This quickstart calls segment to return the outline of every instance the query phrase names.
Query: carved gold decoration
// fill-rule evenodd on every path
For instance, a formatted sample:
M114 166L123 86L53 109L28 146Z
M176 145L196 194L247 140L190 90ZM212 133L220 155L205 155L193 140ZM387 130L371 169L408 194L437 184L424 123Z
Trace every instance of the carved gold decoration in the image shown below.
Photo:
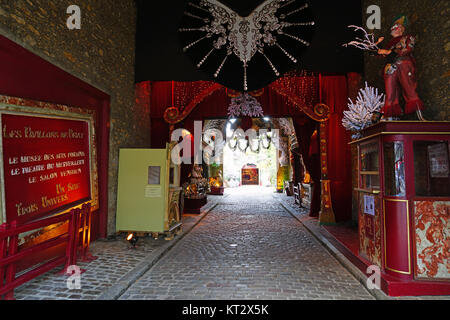
M314 106L314 112L317 117L321 119L317 121L327 121L329 117L330 109L326 104L320 103Z
M336 223L334 212L332 207L330 181L328 178L328 168L327 149L326 126L326 122L322 121L320 124L320 144L321 174L322 174L321 187L322 192L321 195L321 209L319 215L319 223L328 225ZM321 104L321 107L315 108L320 112L326 113L329 109L327 105Z
M167 108L164 114L164 120L168 123L172 125L176 124L186 119L189 114L194 110L196 106L208 96L218 90L224 88L220 84L212 83L198 94L198 95L194 97L184 109L180 112L180 107L174 106Z

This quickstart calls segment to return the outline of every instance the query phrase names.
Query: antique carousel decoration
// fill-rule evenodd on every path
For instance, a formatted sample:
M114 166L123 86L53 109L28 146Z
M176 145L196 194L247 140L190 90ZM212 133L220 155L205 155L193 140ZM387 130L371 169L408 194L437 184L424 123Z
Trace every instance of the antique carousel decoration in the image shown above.
M264 87L295 67L304 50L308 48L312 39L313 28L315 24L308 3L298 0L269 0L263 1L247 16L241 16L231 8L217 0L193 0L188 3L179 31L184 52L191 57L198 68L206 72L213 77L215 81L229 88L245 92L254 90Z
M194 164L191 172L189 176L189 182L184 182L183 186L185 197L189 199L201 199L205 198L207 193L209 190L209 183L207 179L203 177L203 168L199 165Z
M380 37L376 42L373 34L368 34L363 28L352 25L348 26L364 33L364 39L360 38L343 45L346 47L351 46L379 55L387 59L384 68L383 73L386 95L385 102L381 109L383 116L383 120L397 120L403 115L407 115L415 113L420 121L425 121L422 112L425 108L423 102L420 98L417 92L416 62L413 56L413 52L416 44L416 37L406 33L408 24L408 20L406 16L402 15L395 19L391 26L390 33L392 38L388 44L383 48L379 48L379 44L384 41L384 37ZM400 95L403 95L405 102L404 109L400 106L399 101Z
M384 78L386 94L386 101L382 109L383 116L387 119L400 117L401 116L416 113L419 120L425 121L422 113L424 105L417 92L416 62L413 53L416 43L416 37L406 33L408 22L406 16L400 16L394 20L390 32L392 38L385 48L378 50L378 54L386 58L386 64L384 68ZM403 110L399 103L400 94L404 97L405 105ZM380 43L385 39L382 37L377 41Z
M209 179L209 182L211 193L215 194L220 193L218 194L223 194L223 177L222 173L223 167L221 169L221 166L217 164L210 165L212 166L210 167L216 170L211 170L212 175Z
M376 122L381 114L380 112L385 100L384 94L379 94L378 89L368 86L366 81L364 89L360 89L356 102L354 102L349 98L348 110L343 112L344 116L342 122L343 126L354 133L351 138L355 139L361 137L360 131L366 128Z

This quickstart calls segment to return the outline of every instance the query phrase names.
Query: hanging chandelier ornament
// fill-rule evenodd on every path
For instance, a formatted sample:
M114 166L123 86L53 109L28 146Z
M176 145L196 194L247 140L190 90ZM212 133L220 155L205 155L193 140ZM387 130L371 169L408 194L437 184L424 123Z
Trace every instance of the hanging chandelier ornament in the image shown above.
M263 148L267 150L270 149L271 145L271 138L268 133L267 132L262 135L261 134L260 143L261 144Z
M244 138L242 138L238 140L238 147L241 152L246 153L248 148L249 148L250 144L249 140Z
M228 109L228 115L230 118L249 117L256 118L263 117L264 113L261 104L257 100L257 99L247 93L243 93L243 94L237 97L231 99L231 103Z
M213 80L231 89L247 92L262 88L279 78L283 74L297 67L299 60L303 53L310 45L315 24L311 11L307 2L300 0L280 0L252 1L257 7L247 16L241 16L229 6L233 3L238 7L242 0L236 1L226 1L227 5L217 0L193 0L188 2L179 31L184 52L193 60L196 67L212 76Z
M267 129L260 130L259 133L253 129L246 131L245 132L243 128L239 128L233 131L232 135L227 141L228 146L233 152L237 149L244 153L245 153L249 150L254 153L260 153L261 147L266 150L270 149L273 142L273 131L268 132Z
M230 140L229 138L228 145L229 147L233 152L236 151L238 143L238 140L236 136L233 136Z

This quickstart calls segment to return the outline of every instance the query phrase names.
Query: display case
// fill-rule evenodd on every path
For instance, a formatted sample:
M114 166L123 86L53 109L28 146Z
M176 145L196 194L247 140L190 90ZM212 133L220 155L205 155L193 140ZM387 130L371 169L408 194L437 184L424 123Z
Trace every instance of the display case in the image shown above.
M174 164L170 158L171 148L168 144L166 149L120 149L119 160L119 175L117 201L116 232L131 232L159 234L171 234L181 231L180 194L182 190L180 183L180 166Z
M450 259L448 244L450 240L450 185L449 164L450 142L450 122L428 122L394 121L392 122L381 122L368 128L362 132L363 138L351 143L357 145L358 155L358 185L356 189L358 196L359 210L358 214L359 234L359 256L371 264L378 265L385 274L404 280L450 281Z
M224 195L223 174L223 164L217 165L219 164L213 164L208 166L209 172L209 180L210 190L207 194L214 195Z
M246 164L241 170L241 185L260 185L259 170L256 165L252 164Z

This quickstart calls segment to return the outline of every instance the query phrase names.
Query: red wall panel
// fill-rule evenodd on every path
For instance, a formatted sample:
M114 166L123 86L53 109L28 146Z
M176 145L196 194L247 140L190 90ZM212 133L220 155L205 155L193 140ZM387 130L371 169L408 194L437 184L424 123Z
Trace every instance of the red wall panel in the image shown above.
M4 36L0 36L0 94L4 95L77 107L96 110L97 117L96 122L98 156L99 184L99 201L100 207L99 214L94 214L93 238L106 237L107 228L108 188L109 128L110 98L107 94L92 86L18 45Z
M385 208L384 213L385 241L385 267L387 272L395 274L397 276L411 276L412 272L411 265L411 249L409 229L409 217L408 200L393 200L385 199L384 204Z

